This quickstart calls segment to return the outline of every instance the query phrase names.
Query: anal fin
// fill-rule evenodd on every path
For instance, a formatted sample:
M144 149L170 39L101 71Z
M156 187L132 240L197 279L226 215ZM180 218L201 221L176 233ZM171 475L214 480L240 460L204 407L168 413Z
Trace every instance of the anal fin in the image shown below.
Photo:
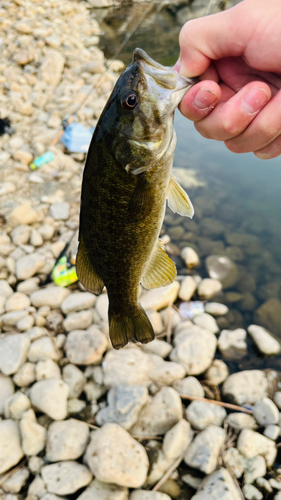
M174 213L178 213L179 215L186 216L192 218L194 214L194 209L192 204L187 194L177 181L173 174L170 179L168 190L168 206Z
M142 276L141 283L146 289L152 289L168 285L172 283L175 278L177 273L175 264L173 262L168 256L163 248L163 243L160 241L155 247L147 267L146 267L144 275Z
M104 286L103 280L99 277L90 261L85 245L82 235L80 239L76 261L76 270L79 280L86 289L91 292L96 294L100 294Z

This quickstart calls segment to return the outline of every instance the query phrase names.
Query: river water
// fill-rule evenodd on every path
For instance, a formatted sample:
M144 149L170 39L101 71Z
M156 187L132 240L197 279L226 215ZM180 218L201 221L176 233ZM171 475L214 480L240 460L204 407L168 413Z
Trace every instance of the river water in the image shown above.
M264 325L281 339L281 198L280 194L281 180L281 158L266 161L260 160L252 154L237 155L228 151L223 143L205 139L196 132L192 123L187 120L177 111L175 117L175 126L178 139L174 164L175 168L183 169L189 186L185 187L194 205L195 215L192 221L184 219L167 210L164 226L164 230L170 235L176 253L184 246L192 246L199 254L202 264L197 271L202 277L207 276L204 261L208 255L227 255L238 265L240 278L233 288L224 291L219 300L227 304L230 310L225 322L221 327L230 328L246 327L253 322ZM164 8L151 10L119 56L127 65L131 60L133 50L137 45L148 52L150 56L165 65L173 65L179 56L178 37L181 26L189 18L202 16L206 11L207 2L198 0L186 7L180 9L172 6ZM133 6L129 4L126 8L111 10L97 10L92 13L102 24L104 35L101 40L101 46L107 57L112 57L128 32L144 11L148 4L141 4ZM248 356L239 364L240 368L259 366L281 367L280 359L265 360L256 356L253 363L252 345ZM180 275L186 273L183 263L178 255L174 255ZM212 11L218 11L217 5L211 5ZM264 308L261 313L260 307L264 304Z

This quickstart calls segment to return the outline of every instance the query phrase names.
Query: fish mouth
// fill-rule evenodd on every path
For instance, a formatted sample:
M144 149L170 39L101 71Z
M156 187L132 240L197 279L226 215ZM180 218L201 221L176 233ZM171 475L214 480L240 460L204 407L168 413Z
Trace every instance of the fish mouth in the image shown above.
M167 90L174 91L172 92L184 91L183 95L191 86L195 84L198 80L197 78L186 78L180 75L170 67L166 67L155 61L143 50L137 47L134 52L133 59L133 63L137 62L141 72L146 76L150 76L159 86Z

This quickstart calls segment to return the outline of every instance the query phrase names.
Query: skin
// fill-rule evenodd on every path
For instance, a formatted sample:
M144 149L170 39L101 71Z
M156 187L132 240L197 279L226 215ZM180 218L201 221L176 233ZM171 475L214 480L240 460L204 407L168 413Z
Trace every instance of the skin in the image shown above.
M267 3L263 0L245 0L234 7L221 13L188 22L183 26L180 35L180 59L174 68L187 78L201 75L200 80L185 96L180 105L180 111L187 118L193 121L198 132L206 138L223 141L229 150L236 153L252 152L261 159L270 159L281 155L281 17L280 0L271 0Z

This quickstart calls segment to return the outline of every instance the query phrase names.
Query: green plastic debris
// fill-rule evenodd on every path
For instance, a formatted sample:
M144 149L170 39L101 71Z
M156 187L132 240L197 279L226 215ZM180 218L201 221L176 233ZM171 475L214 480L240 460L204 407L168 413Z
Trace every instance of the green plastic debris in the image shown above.
M60 258L59 258L54 267L52 273L52 279L57 285L61 287L65 287L79 280L76 273L76 267L69 262L66 255L64 255Z

